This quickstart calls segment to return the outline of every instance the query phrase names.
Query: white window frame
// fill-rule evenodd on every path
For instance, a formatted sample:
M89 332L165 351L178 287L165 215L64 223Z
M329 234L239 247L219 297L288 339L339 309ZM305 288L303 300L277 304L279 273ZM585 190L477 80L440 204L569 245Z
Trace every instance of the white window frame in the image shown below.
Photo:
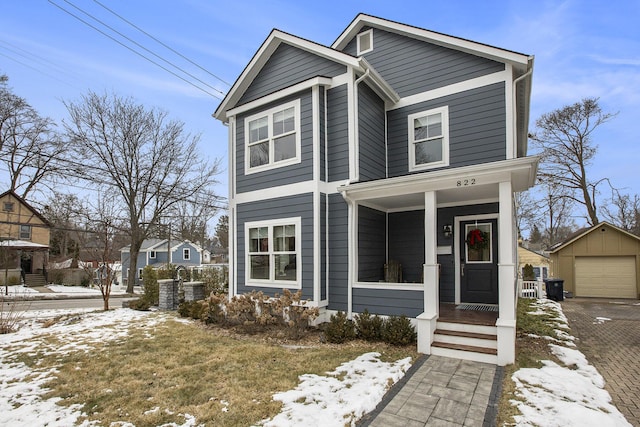
M138 268L138 279L143 279L143 270L145 269L141 268Z
M31 240L32 236L32 227L31 225L21 224L19 227L19 236L20 240Z
M408 116L408 140L409 170L411 171L421 171L450 165L449 164L449 121L448 106L444 106L412 114ZM416 118L434 115L440 114L442 122L442 160L440 161L421 164L416 164L415 153L415 146L416 142L422 142L426 140L416 141L414 133L414 121Z
M156 259L156 252L155 250L151 250L150 252L149 250L149 258L152 259Z
M275 288L281 289L285 288L290 289L301 289L302 268L301 231L301 217L292 217L290 218L282 218L271 220L246 222L244 227L245 237L245 286ZM273 228L276 226L292 225L295 226L296 281L288 280L277 280L273 267L275 254L274 247ZM259 228L261 227L267 227L269 240L268 245L268 251L264 254L269 256L269 279L252 279L250 267L250 235L249 230L253 228Z
M357 35L357 56L360 56L369 52L373 51L373 29L369 29L369 30L362 32ZM362 49L361 44L361 40L365 38L368 38L368 41L369 47L365 49Z
M188 248L183 248L183 260L189 260L191 259L190 254L190 249Z
M301 162L301 129L300 125L301 121L300 100L299 99L283 104L250 116L244 119L245 145L245 173L246 175L295 164ZM273 132L273 115L289 108L294 108L294 116L296 156L276 162L274 159L275 150L274 145L275 138ZM268 134L267 139L260 142L268 141L269 146L269 162L263 165L252 167L250 165L250 140L249 123L264 117L267 117ZM281 137L286 134L276 136Z

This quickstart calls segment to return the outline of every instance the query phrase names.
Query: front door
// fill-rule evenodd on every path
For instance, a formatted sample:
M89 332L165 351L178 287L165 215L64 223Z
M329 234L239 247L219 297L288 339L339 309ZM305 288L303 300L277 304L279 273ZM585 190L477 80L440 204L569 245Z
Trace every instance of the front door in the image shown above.
M483 219L483 220L461 221L460 226L459 246L460 250L460 297L462 303L475 303L498 304L497 231L497 219Z

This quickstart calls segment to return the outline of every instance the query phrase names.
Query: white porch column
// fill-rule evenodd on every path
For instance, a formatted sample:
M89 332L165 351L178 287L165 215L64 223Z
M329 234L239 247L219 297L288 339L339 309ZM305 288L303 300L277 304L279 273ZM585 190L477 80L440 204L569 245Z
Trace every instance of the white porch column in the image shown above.
M496 323L497 328L498 352L498 365L502 366L515 362L516 308L516 255L514 246L515 234L512 182L499 182L499 209L498 232L499 239L498 250L498 276L499 298L499 317Z
M437 203L435 191L429 191L425 193L425 263L423 267L424 293L423 292L424 304L424 312L417 317L418 329L418 351L422 353L429 354L439 312L439 285L437 257Z

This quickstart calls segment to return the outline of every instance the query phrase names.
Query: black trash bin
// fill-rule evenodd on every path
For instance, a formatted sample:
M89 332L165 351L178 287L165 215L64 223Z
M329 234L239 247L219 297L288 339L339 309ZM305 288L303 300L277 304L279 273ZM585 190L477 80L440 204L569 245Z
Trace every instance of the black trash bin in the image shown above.
M547 298L556 301L564 301L564 296L563 286L564 280L562 279L558 279L550 278L544 280L546 290Z

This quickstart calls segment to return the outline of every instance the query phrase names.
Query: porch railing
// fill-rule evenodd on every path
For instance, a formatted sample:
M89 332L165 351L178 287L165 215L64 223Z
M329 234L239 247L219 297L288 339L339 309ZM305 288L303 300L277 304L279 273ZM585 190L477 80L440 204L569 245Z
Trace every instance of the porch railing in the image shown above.
M544 282L540 281L518 280L518 295L523 298L535 298L540 299L544 298Z

